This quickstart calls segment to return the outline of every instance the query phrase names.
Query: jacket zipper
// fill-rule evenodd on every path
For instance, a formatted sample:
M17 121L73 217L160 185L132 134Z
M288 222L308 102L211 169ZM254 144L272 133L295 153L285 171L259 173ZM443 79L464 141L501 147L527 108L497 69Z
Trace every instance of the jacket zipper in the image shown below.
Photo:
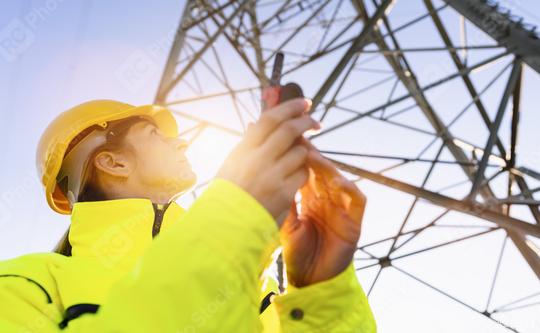
M166 209L169 207L170 203L164 204L160 204L152 203L152 204L154 211L154 220L152 230L152 236L153 238L159 234L161 228L162 222Z

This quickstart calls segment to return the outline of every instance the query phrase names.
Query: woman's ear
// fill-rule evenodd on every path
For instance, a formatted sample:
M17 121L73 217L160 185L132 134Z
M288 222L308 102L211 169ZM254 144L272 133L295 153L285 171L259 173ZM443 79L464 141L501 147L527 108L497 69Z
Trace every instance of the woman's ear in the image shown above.
M111 176L127 178L131 173L133 168L131 162L125 154L106 151L102 151L95 156L94 161L94 166L101 171Z

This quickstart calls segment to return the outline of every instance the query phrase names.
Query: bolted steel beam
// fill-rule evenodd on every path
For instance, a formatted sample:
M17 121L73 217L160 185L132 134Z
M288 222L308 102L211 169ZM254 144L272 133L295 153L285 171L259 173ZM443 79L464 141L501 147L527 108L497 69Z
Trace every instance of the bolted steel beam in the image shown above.
M520 21L514 22L510 17L510 13L501 13L496 5L484 0L443 0L474 24L494 39L501 45L522 58L524 62L537 72L540 73L540 39L533 30L527 30Z
M330 159L336 166L345 171L395 189L424 199L431 202L436 205L481 218L494 223L504 228L507 228L521 234L525 233L536 237L540 237L540 226L523 221L495 211L489 209L482 205L455 199L444 195L421 188L389 177L338 161Z

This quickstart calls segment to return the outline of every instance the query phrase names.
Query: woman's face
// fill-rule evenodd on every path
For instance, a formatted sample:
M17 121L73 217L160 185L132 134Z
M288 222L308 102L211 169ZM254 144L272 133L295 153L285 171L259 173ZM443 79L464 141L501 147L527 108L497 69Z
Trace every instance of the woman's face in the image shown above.
M154 193L147 193L153 197L160 197L166 200L171 198L178 194L184 192L196 183L196 177L185 155L185 152L188 146L187 141L179 138L174 138L166 137L154 124L149 121L141 121L133 125L129 130L125 139L125 143L131 146L133 153L130 159L133 165L130 176L146 191Z

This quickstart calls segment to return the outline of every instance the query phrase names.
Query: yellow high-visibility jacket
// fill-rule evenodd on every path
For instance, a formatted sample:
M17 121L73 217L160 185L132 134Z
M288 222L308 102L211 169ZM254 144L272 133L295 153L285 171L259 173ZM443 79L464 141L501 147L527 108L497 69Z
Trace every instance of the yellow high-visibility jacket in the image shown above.
M193 204L185 211L174 202L163 208L147 199L124 199L74 204L69 239L72 245L72 256L68 257L55 253L31 254L0 262L0 332L173 332L177 333L200 332L376 332L375 321L352 265L334 278L302 288L289 287L287 292L273 296L270 305L260 314L261 301L267 302L269 289L277 293L275 280L268 279L265 269L280 240L276 222L263 206L240 187L224 179L216 178Z

